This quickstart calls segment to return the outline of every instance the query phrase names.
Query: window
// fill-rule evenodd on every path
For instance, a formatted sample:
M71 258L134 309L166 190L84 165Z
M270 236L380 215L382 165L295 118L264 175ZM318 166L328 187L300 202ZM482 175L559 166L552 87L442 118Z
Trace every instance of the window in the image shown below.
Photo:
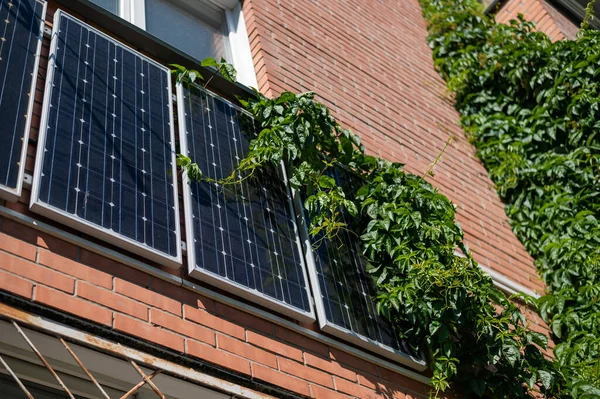
M91 0L95 3L115 14L119 14L120 6L120 0Z
M165 0L146 0L146 30L150 33L179 49L200 60L210 57L217 59L224 58L231 62L231 58L226 33L226 24L224 11L201 1L195 0L196 5L192 6L181 1Z
M219 0L215 1L201 0L90 0L153 35L159 39L194 58L199 61L211 56L216 59L224 58L234 66L238 72L238 81L248 86L256 87L257 83L254 69L245 25L239 1L235 0Z
M158 399L157 393L147 384L140 384L143 378L134 367L138 368L149 377L164 397L171 399L230 399L241 392L251 394L255 391L222 380L138 350L106 340L99 336L90 335L83 330L79 330L28 314L22 314L21 317L27 318L27 322L18 322L21 331L45 359L48 366L41 364L33 349L10 321L0 320L0 336L2 340L0 347L0 356L13 374L10 374L5 366L0 364L0 399L27 399L26 395L15 379L15 376L32 395L34 399L67 399L68 395L55 377L56 374L76 399L90 399L121 398L135 387L135 392L127 396L128 399ZM96 383L90 380L89 375L95 377ZM33 329L29 321L36 323Z
M42 385L27 381L22 384L24 384L27 390L32 394L35 399L65 399L65 393ZM25 397L23 391L15 381L11 377L0 374L0 392L2 392L4 398L13 399L20 399Z

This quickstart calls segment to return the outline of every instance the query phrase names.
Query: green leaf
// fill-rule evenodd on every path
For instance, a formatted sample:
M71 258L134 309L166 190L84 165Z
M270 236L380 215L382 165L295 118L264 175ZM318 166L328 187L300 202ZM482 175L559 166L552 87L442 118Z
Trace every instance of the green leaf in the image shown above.
M318 182L319 186L322 188L328 189L332 188L336 186L336 182L334 178L330 177L330 176L323 175L319 177Z
M201 63L201 66L204 67L217 67L217 62L214 58L210 57L206 57Z
M538 370L537 372L540 380L543 386L547 389L551 387L554 378L550 372L543 370Z
M478 397L482 397L485 392L486 384L487 383L483 380L479 379L471 379L469 385L471 389Z

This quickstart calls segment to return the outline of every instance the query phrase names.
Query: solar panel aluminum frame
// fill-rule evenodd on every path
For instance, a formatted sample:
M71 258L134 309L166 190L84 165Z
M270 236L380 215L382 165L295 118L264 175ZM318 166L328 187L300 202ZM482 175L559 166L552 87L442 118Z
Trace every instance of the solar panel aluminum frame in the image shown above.
M93 224L83 219L39 201L40 183L43 166L43 159L52 91L56 53L58 42L58 34L63 16L82 23L93 32L105 36L107 40L112 41L116 46L120 46L135 54L145 58L151 63L167 72L170 76L167 80L170 94L172 90L172 86L169 69L139 52L107 35L99 30L59 9L54 14L50 49L40 127L36 156L36 161L31 194L30 209L37 213L114 245L173 269L181 268L182 261L182 245L181 238L177 178L173 180L174 197L177 256L170 256L134 240ZM173 102L171 94L169 98L170 118L170 133L172 160L172 176L177 176L173 107Z
M308 220L303 215L305 214L303 205L299 194L294 192L293 201L299 221L301 238L304 245L303 252L308 268L309 277L314 299L319 327L322 331L341 339L356 345L404 365L420 371L426 370L427 366L423 360L401 351L395 349L370 338L364 336L342 327L329 322L326 316L325 306L322 299L322 295L309 233L308 230Z
M186 173L182 174L184 213L184 218L186 230L188 273L191 276L223 290L230 292L240 297L302 322L309 323L316 321L315 307L311 292L307 293L311 308L310 312L304 312L294 307L258 292L247 287L196 267L195 252L193 246L194 238L190 181ZM176 86L177 96L180 146L181 154L188 154L188 147L185 135L186 129L185 118L183 85L180 81ZM302 255L303 249L300 240L300 231L295 220L293 223L300 259L302 263L302 274L310 292L310 284L307 273L306 261ZM283 182L293 198L294 193L289 186L285 169L282 162L281 167ZM293 203L289 202L290 210L293 219L296 219ZM248 112L226 100L220 99L247 114ZM198 86L210 95L214 95L210 91Z
M28 144L31 127L31 123L35 98L36 86L44 32L45 19L47 8L47 2L44 0L34 0L43 5L39 36L38 37L38 43L35 54L34 67L32 73L32 81L28 95L29 95L28 108L27 108L25 128L23 134L23 144L20 156L20 162L17 180L17 187L13 189L0 185L0 198L15 202L21 197L24 180L25 167Z

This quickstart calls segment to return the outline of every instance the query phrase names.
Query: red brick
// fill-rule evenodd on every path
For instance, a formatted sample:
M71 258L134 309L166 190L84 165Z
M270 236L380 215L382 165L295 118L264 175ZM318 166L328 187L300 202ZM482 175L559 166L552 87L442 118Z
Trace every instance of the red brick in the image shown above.
M172 313L182 317L182 306L179 302L160 294L154 292L150 290L117 278L115 281L115 291L131 298Z
M2 289L23 297L31 298L33 288L33 284L28 281L16 276L11 275L3 271L0 271L0 289Z
M53 289L42 286L36 286L34 297L34 301L59 309L77 316L83 318L102 324L110 326L112 323L112 312L109 310L86 301Z
M7 208L22 214L26 214L29 212L29 208L27 204L20 202L7 202L3 205ZM26 163L27 165L28 158L26 158Z
M89 284L85 282L79 281L77 284L77 296L87 299L115 310L141 319L147 321L148 319L148 308L140 303L123 296L114 293L114 292Z
M333 380L331 375L323 372L316 369L311 368L304 365L285 358L279 358L279 369L284 372L301 378L317 384L333 388Z
M315 385L311 384L311 397L318 399L352 399L354 396L349 396L338 392Z
M234 322L248 327L252 329L264 332L268 334L273 334L274 325L268 321L264 320L245 312L217 302L215 307L217 315L224 317Z
M75 279L56 272L50 269L40 266L28 261L4 253L0 253L0 268L12 273L40 283L63 291L72 294L74 290Z
M2 223L2 230L12 236L22 240L50 250L63 256L74 259L77 259L78 248L74 245L28 227L22 224L5 218Z
M333 112L341 123L360 134L370 153L382 155L390 160L406 163L409 171L421 175L440 151L448 134L455 134L457 138L436 168L435 184L457 204L465 204L468 213L459 210L459 215L466 215L465 231L490 232L489 236L499 237L498 248L523 247L505 224L496 229L479 225L480 213L505 221L503 207L482 165L473 155L473 148L463 136L458 123L458 115L448 97L444 95L445 85L434 70L426 40L426 30L417 0L393 3L376 2L367 7L346 7L336 2L309 3L297 8L294 3L253 0L244 4L250 43L259 84L271 96L286 90L316 91L321 102L332 105ZM523 273L532 278L523 280L527 286L539 288L539 281L532 263L529 259ZM511 275L512 271L504 268L508 261L500 258L493 262L500 266L505 274ZM523 1L523 11L537 12L527 5L540 2ZM467 238L467 244L475 250L480 246L480 242ZM390 76L403 76L392 83L384 78ZM355 74L356 69L365 72L359 78ZM522 0L508 0L509 5ZM363 60L379 60L374 64ZM391 98L397 104L391 108ZM477 255L479 261L487 258ZM398 23L388 25L392 19ZM465 179L472 183L466 186Z
M194 339L215 346L215 333L211 330L180 318L156 309L151 309L150 314L150 321L165 328Z
M276 370L257 364L252 364L252 372L253 378L267 382L288 390L302 395L309 396L310 394L309 384L305 381L282 373Z
M418 394L425 395L429 392L429 388L427 386L412 379L395 372L388 369L380 368L380 373L382 381L378 383L379 387L384 386L390 390L401 391L405 392L407 390L413 391L413 392Z
M36 247L24 241L16 239L8 235L0 233L0 249L11 253L20 257L25 258L32 261L35 261L36 253Z
M252 346L242 341L222 335L218 335L217 338L219 348L245 358L273 368L277 368L277 360L275 355L258 348Z
M315 356L311 354L307 353L305 356L305 360L307 365L323 370L328 372L342 377L352 381L357 381L357 376L356 372L343 366L336 362L331 360L327 360L320 357Z
M170 348L180 352L184 352L184 338L180 336L145 322L116 313L114 314L114 328L132 336L143 339L150 342Z
M242 340L245 339L244 328L223 319L215 316L205 311L193 308L187 305L184 305L183 310L185 318L228 335L235 337Z
M150 287L154 291L165 295L178 301L194 307L202 308L210 312L214 313L215 304L214 300L205 297L195 292L189 290L185 288L157 278L152 278Z
M376 366L371 363L354 356L342 351L335 348L331 348L330 358L336 361L341 364L349 366L352 368L366 372L373 375L378 375L378 370Z
M303 362L302 351L290 346L289 344L274 340L263 335L251 331L247 331L247 341L252 344L258 346L275 353L281 356L290 358L299 362Z
M239 373L250 374L250 362L247 360L211 346L192 340L187 340L186 347L186 353L190 355L225 368L233 370Z
M110 289L112 288L112 276L90 267L86 266L81 263L65 258L45 250L40 250L38 262L61 272L102 287Z
M110 275L144 286L149 286L150 282L150 276L146 273L142 272L131 267L112 260L90 251L81 248L79 260L83 263L89 265Z
M282 327L276 326L276 336L281 339L291 343L298 347L311 352L327 357L329 356L329 347L322 343L316 341L303 335L299 334L288 329Z
M371 389L376 389L377 385L376 384L378 377L375 376L370 374L364 374L358 373L357 375L359 384L367 387Z

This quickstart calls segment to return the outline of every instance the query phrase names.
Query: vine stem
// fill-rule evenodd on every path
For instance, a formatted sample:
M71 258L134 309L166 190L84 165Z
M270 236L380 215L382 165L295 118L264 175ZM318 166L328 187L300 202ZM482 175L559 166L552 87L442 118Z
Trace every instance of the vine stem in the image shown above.
M585 29L589 29L590 21L594 19L595 17L594 7L596 2L596 0L590 0L587 5L585 10L585 14L582 22L580 27L580 31Z
M429 175L433 176L433 171L434 167L438 164L442 157L445 152L455 138L456 137L455 135L451 135L447 140L443 148L434 161L430 165L428 169L421 177L421 178L425 178L425 176Z

